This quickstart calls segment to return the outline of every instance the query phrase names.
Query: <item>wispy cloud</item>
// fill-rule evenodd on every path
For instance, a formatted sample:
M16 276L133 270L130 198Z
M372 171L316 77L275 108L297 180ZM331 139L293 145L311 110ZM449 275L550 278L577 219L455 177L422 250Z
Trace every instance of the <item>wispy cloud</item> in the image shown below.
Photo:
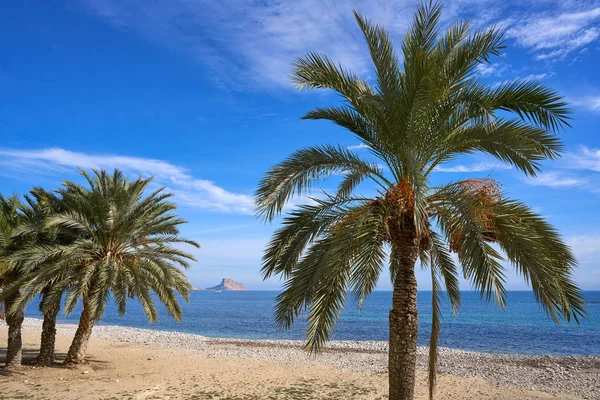
M560 59L573 52L595 41L600 35L598 24L600 20L600 7L589 8L582 9L564 9L547 7L547 11L526 16L513 20L509 23L510 27L507 33L509 37L513 38L519 45L533 51L537 60L547 60Z
M273 113L264 113L262 114L261 114L251 117L253 119L260 119L274 117L278 115L279 114Z
M403 32L411 18L414 1L392 1L380 0L365 2L358 0L347 0L325 3L315 0L304 0L260 3L256 2L240 2L236 0L208 1L170 0L78 0L84 9L122 30L131 32L175 51L190 54L213 71L214 79L231 87L248 86L289 86L290 67L294 59L309 51L325 52L338 61L362 73L368 68L368 55L365 50L351 12L353 8L359 9L374 20L385 25L395 32Z
M586 185L589 183L586 179L569 174L553 171L539 174L535 177L524 178L527 183L534 186L544 186L554 188L566 188L581 187Z
M573 153L568 153L565 157L566 161L566 166L569 168L586 170L596 172L600 172L600 149L594 149L584 146L582 146L579 152Z
M346 148L349 150L359 150L366 149L370 148L370 146L364 143L361 143L361 144L349 146Z
M439 166L434 169L435 172L454 173L463 173L478 172L496 170L508 170L513 168L509 165L496 163L477 163L479 164L467 165L457 165L449 167L445 167Z
M600 149L593 149L582 145L577 151L572 151L565 153L561 160L556 165L557 169L539 174L535 177L522 178L527 183L534 186L543 186L560 189L569 188L577 188L596 193L600 192Z
M411 20L417 0L341 0L333 2L324 2L317 0L287 0L272 2L242 2L235 0L212 1L208 0L74 0L85 11L109 23L117 29L137 35L173 51L190 55L208 68L214 81L231 89L290 87L289 75L293 60L309 51L323 52L360 74L369 74L370 64L367 51L350 10L356 9L373 21L385 26L399 43ZM508 33L519 45L532 50L538 59L552 59L559 58L596 40L599 34L597 22L600 17L600 9L589 5L582 9L577 3L546 0L542 6L531 5L531 15L523 16L523 10L516 1L497 2L489 0L456 0L445 2L443 24L458 18L472 17L475 27L481 27L496 22L509 28ZM483 75L499 75L507 65L482 66L479 71Z
M253 200L251 196L232 192L218 186L210 180L196 178L186 169L162 160L118 155L100 155L69 151L58 147L38 150L0 149L0 167L11 170L24 171L39 174L52 174L80 168L88 169L95 168L104 168L108 169L117 168L132 173L141 174L145 176L154 176L157 183L168 186L170 191L174 193L181 202L191 206L212 211L251 214L253 210Z
M552 77L555 74L552 72L548 73L532 74L525 76L524 80L533 80L537 81Z
M484 77L501 76L505 72L506 72L509 67L507 64L500 62L492 64L479 64L476 69L476 72L480 75Z
M600 235L579 235L577 236L573 236L568 238L567 242L572 248L577 257L584 259L589 259L591 255L597 256L593 261L600 261Z
M290 71L293 60L309 51L323 52L360 74L369 75L371 67L366 46L351 12L356 9L373 21L386 27L399 44L412 19L417 0L341 0L333 2L324 2L317 0L290 0L262 2L242 2L235 0L212 1L208 0L74 0L86 12L103 20L120 30L137 35L173 51L190 55L208 68L215 82L233 89L284 87L290 87ZM443 24L464 17L474 17L474 27L483 27L497 20L511 7L489 0L459 0L445 2ZM493 66L496 71L505 67Z
M573 105L588 111L596 112L600 112L600 95L592 95L588 96L575 97L569 98L570 101Z

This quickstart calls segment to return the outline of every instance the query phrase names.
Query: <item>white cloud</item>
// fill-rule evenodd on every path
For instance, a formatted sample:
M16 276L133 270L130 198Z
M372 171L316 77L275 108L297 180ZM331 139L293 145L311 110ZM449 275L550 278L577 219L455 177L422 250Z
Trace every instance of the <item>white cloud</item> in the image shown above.
M553 73L542 73L538 74L532 74L528 75L523 79L528 80L535 80L537 81L552 77L555 74Z
M70 151L58 148L50 148L39 150L28 150L0 149L0 167L8 169L43 174L61 172L78 168L90 169L95 168L101 168L110 169L115 168L148 176L154 176L157 184L166 185L183 203L196 207L213 211L252 214L254 206L252 196L231 192L218 186L210 180L196 178L185 169L162 160L115 155L97 155Z
M242 2L235 0L73 0L80 4L82 9L128 34L133 34L176 52L190 55L208 68L210 77L216 84L236 89L282 87L290 87L289 74L293 60L309 51L325 53L360 74L370 74L371 67L366 46L351 13L351 9L357 9L371 20L386 27L399 45L403 34L410 23L418 0L344 0L325 2L318 0L289 0L262 2ZM600 10L589 5L584 10L576 3L547 0L539 4L527 5L532 14L527 15L516 1L497 2L490 0L455 0L445 2L442 25L460 18L471 17L475 27L480 28L495 23L510 27L508 33L518 44L535 52L537 58L559 58L596 40L600 32L597 26ZM502 64L479 67L481 75L499 75L507 66Z
M366 149L370 148L370 146L364 143L360 143L362 144L349 146L346 148L349 150L359 150Z
M486 76L494 74L496 70L497 66L493 64L479 64L476 69L479 74L483 76Z
M600 235L579 235L570 237L567 240L568 245L571 247L575 255L582 261L587 261L589 260L598 262L600 259Z
M557 162L557 167L561 169L539 174L535 177L522 178L527 183L534 186L544 186L554 188L578 188L595 193L600 193L600 174L600 149L594 149L583 146L577 151L565 153L561 161Z
M600 172L600 149L593 149L583 146L578 153L570 153L565 156L566 164L569 168Z
M79 0L85 10L118 28L141 36L146 39L176 51L192 55L214 72L214 79L231 87L242 85L289 86L290 67L294 59L309 51L323 52L361 74L368 69L368 53L364 47L351 11L354 7L395 32L403 32L412 16L414 1L391 1L381 0L366 2L358 0L345 0L337 2L323 2L316 0L304 0L261 3L232 0L213 1L203 0L192 1L188 0Z
M569 99L572 104L583 109L594 112L600 112L600 95L592 95L590 96L586 96L571 98Z
M478 172L494 170L504 170L513 169L510 165L495 163L477 163L479 164L467 165L458 165L449 167L445 167L439 166L434 169L435 172L456 173L461 173Z
M585 186L588 182L585 179L568 174L565 174L557 172L548 172L539 174L535 177L529 177L524 180L529 184L535 186L544 186L554 188L568 188Z
M140 36L163 47L192 56L211 70L211 76L217 83L232 88L290 87L290 73L292 61L310 51L324 53L360 74L369 75L371 68L368 51L351 11L355 8L372 21L386 27L399 45L405 31L411 22L418 0L342 0L325 2L318 0L291 0L260 2L241 2L237 0L209 1L205 0L76 0L86 12L103 20L120 30ZM448 2L444 7L443 24L460 16L476 16L472 24L478 28L486 25L498 18L500 9L492 0L461 0Z
M509 68L505 63L501 63L489 64L485 64L479 64L476 68L476 72L480 75L484 77L491 76L500 76Z
M600 7L581 10L572 10L556 9L523 17L510 23L511 27L507 32L508 36L512 38L521 46L531 50L536 54L535 58L540 60L559 59L580 48L595 41L600 35L600 31L597 25L600 18Z

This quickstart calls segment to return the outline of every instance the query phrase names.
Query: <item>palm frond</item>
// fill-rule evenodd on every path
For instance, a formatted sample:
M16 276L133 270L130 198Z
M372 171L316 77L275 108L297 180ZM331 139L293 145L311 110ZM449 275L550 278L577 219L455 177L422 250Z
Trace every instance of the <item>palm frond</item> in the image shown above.
M429 393L430 400L433 400L435 391L437 374L438 346L438 341L441 323L440 322L441 316L440 293L441 287L438 276L439 270L433 262L430 267L432 282L432 313L431 330L429 344L428 371Z
M429 170L440 163L455 158L457 154L465 154L479 151L487 153L519 169L527 175L535 176L540 169L540 161L557 158L563 149L563 145L556 136L542 129L527 125L515 120L499 120L493 128L477 126L461 129L447 139L444 151L439 154Z
M368 45L377 76L377 84L380 96L386 109L391 109L395 103L401 91L399 79L401 75L400 63L398 57L395 53L393 44L388 32L380 26L373 25L356 11L354 11L354 15L358 24L362 31Z
M294 196L298 196L309 191L314 182L332 175L348 171L364 174L376 181L386 181L378 166L370 162L361 159L347 149L331 146L322 146L320 147L311 147L295 152L285 161L272 168L260 182L256 194L257 213L270 221L281 212L286 203Z
M573 279L572 274L577 262L569 247L564 243L557 231L542 218L525 205L513 200L504 198L492 205L494 226L497 233L497 242L517 270L532 287L536 299L557 324L561 317L569 321L573 319L577 321L586 315L584 298Z
M359 101L362 96L372 93L369 85L353 73L346 69L338 65L327 56L311 52L307 54L304 58L300 58L295 61L292 76L292 81L301 89L309 88L314 89L331 89L336 91L345 97L350 103Z
M490 228L481 217L481 212L484 205L481 198L470 190L468 186L460 184L450 184L440 189L431 196L432 206L437 223L448 240L453 242L466 279L470 281L475 289L490 302L492 295L499 306L504 308L506 292L504 268L501 263L503 256L490 245Z
M515 113L521 118L545 129L556 131L564 127L569 126L569 116L571 112L563 97L555 91L536 81L519 79L505 83L490 91L485 100L494 108Z
M443 280L443 285L449 300L452 306L453 312L456 316L457 315L461 305L461 298L458 274L458 269L452 258L449 250L440 236L436 232L431 232L430 237L430 250L432 267L439 271L439 274Z
M382 267L384 256L382 234L382 225L385 219L381 209L370 204L366 204L331 225L329 229L308 249L306 254L296 266L284 286L285 290L278 296L275 317L281 327L288 328L303 311L308 309L307 326L307 348L317 352L329 337L346 299L346 290L351 287L359 302L372 291Z
M264 253L262 273L265 280L273 275L281 274L284 278L288 278L295 267L309 244L330 228L334 223L351 214L361 199L353 198L342 199L331 197L325 199L313 199L313 204L302 205L292 211L282 220L282 227L276 230Z

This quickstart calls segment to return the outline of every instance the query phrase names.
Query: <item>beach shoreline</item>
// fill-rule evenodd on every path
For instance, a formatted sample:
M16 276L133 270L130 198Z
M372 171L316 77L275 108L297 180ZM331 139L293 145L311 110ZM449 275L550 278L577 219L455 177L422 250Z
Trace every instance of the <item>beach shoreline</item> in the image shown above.
M289 366L299 369L323 368L350 376L354 374L368 375L385 382L384 376L387 371L387 343L378 341L330 341L322 353L315 356L302 349L302 341L286 340L256 340L207 337L193 334L109 325L99 325L94 328L92 350L94 343L131 350L139 347L149 353L175 353L187 357L226 361L274 363L285 370ZM441 348L438 369L441 376L481 380L490 385L509 389L535 391L565 398L600 399L600 356L541 356L482 353L445 348ZM35 348L36 335L41 327L42 319L26 318L23 324L28 346ZM67 345L76 328L75 324L57 324L57 333L63 348ZM427 347L418 347L418 369L423 377L427 367ZM93 359L102 360L104 354L93 350ZM5 326L1 326L0 340L6 340Z

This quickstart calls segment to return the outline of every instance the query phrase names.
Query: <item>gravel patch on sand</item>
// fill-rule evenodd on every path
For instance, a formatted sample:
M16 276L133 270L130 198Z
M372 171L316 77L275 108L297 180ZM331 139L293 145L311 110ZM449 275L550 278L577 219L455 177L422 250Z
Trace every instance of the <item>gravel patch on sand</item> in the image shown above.
M357 371L380 372L387 372L387 342L375 341L330 341L323 352L316 356L302 350L302 341L276 340L252 340L213 338L192 334L115 326L99 326L94 327L93 337L118 342L135 343L167 349L178 349L208 357L265 359L290 364L327 365L337 368ZM482 353L446 348L440 348L438 373L460 376L481 378L497 384L540 390L554 394L568 394L590 399L600 399L600 357L573 357L517 355ZM418 368L426 371L428 347L419 347L418 352ZM58 324L57 329L59 334L73 334L77 326L70 324ZM40 328L42 320L26 318L23 324L24 328Z

